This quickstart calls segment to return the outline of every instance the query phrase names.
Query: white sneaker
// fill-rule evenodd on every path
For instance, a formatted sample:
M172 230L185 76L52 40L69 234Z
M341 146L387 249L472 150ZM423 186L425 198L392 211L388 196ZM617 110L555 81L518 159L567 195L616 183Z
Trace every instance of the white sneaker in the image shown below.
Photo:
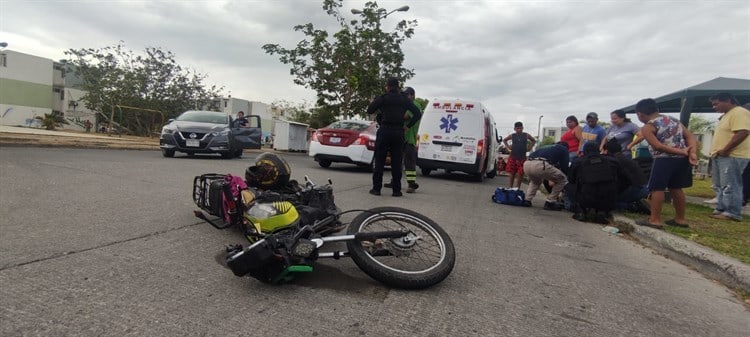
M716 204L718 203L718 199L719 198L715 197L713 199L709 199L702 201L705 203L712 204Z

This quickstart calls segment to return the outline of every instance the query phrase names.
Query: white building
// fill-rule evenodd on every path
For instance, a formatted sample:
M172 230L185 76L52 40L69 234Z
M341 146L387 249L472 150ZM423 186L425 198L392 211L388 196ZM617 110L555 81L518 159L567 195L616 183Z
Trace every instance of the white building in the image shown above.
M241 111L247 116L254 115L260 116L263 133L264 137L269 136L273 133L274 123L274 119L279 117L272 110L270 105L262 102L243 100L245 99L233 98L231 96L226 98L220 98L219 106L220 110L234 117Z
M552 137L556 143L557 142L560 141L561 137L564 133L568 131L568 127L544 127L543 126L542 131L541 139L537 140L540 142L546 137Z
M63 115L69 124L62 126L66 129L84 130L84 124L87 119L95 124L95 112L86 109L80 99L86 92L70 87L66 87L66 77L72 76L68 65L48 59L9 50L0 52L0 125L40 127L39 121L35 117L42 117L46 114L57 113Z

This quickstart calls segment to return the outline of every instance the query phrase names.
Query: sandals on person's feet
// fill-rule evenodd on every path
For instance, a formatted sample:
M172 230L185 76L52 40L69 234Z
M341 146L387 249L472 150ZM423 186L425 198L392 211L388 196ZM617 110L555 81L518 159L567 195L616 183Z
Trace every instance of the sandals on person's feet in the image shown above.
M677 223L675 219L671 219L671 220L664 221L666 225L678 227L685 228L689 228L689 225L685 223Z
M641 220L636 220L636 224L641 226L650 227L656 229L663 230L663 228L664 226L660 224L654 224L650 223L647 219L639 219Z

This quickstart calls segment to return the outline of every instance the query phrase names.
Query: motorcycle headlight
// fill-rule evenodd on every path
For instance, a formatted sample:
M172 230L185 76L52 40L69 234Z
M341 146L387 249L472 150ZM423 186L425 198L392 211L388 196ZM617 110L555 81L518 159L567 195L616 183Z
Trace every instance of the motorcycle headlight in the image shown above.
M280 214L278 209L271 204L256 204L247 211L248 215L253 219L262 220Z
M259 227L261 232L270 232L276 229L291 225L299 219L299 214L294 206L289 201L281 201L283 202L263 203L257 203L247 211L245 217L254 224Z

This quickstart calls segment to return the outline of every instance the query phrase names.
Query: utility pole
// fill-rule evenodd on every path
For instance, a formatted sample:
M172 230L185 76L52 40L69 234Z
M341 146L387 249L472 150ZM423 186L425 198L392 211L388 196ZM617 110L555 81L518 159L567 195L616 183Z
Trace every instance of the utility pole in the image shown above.
M536 144L537 144L536 148L538 149L538 148L541 143L541 121L543 117L543 115L540 115L538 119L538 131L537 140Z

